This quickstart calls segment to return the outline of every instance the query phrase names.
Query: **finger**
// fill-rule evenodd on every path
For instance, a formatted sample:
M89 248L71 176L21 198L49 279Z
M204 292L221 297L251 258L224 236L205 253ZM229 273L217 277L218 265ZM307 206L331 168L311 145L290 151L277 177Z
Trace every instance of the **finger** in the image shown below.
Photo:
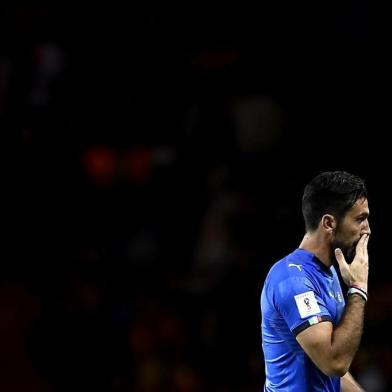
M336 248L335 251L335 256L341 270L345 268L347 268L347 263L342 252L340 248Z
M370 235L366 234L363 236L365 237L364 242L364 248L367 248L367 245L369 240L369 236Z
M366 243L367 238L367 234L363 234L358 242L356 246L356 251L357 253L361 252L364 253L366 247L367 241Z
M367 233L366 238L364 244L364 252L367 257L368 254L368 246L369 236Z
M367 234L363 234L362 236L361 234L360 241L359 239L358 244L360 244L362 246L364 245L366 240Z

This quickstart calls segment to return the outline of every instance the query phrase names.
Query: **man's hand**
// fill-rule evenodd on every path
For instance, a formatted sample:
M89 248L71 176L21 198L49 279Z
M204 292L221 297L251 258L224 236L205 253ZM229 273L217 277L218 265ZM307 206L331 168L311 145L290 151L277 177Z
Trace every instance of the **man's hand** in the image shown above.
M354 259L352 263L350 264L347 263L342 252L339 248L335 249L335 256L337 260L342 277L346 285L349 287L354 284L358 285L362 287L367 293L368 277L368 250L367 248L369 236L368 234L363 234L360 239L356 247L356 254Z

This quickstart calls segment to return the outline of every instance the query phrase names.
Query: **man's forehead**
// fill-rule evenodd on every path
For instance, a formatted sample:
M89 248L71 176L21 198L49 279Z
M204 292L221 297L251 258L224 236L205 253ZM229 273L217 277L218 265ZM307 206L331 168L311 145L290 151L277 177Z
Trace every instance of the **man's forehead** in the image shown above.
M357 214L365 213L369 214L369 209L368 202L367 198L361 198L357 200L352 207L348 212L354 215L359 215Z

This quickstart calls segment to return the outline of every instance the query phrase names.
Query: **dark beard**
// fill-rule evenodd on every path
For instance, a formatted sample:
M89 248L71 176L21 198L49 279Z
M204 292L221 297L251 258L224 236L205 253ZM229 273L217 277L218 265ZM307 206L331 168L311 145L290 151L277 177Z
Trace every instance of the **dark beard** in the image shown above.
M346 253L345 256L347 263L351 263L354 259L356 254L356 249L354 245L353 247L349 248Z
M345 259L348 264L349 262L349 264L354 260L356 252L356 244L349 248L345 246L338 241L334 241L331 245L332 249L332 253L331 253L333 256L335 248L339 248L341 249Z

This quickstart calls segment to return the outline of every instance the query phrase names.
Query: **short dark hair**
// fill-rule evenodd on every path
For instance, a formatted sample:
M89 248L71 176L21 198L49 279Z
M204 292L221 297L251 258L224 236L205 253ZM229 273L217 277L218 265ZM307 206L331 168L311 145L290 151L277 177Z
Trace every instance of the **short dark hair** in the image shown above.
M312 179L305 187L302 202L302 210L305 223L306 231L311 232L316 230L323 215L330 214L338 219L342 218L347 211L353 206L358 199L367 198L367 191L365 185L364 180L357 176L344 171L334 171L332 172L322 172Z

